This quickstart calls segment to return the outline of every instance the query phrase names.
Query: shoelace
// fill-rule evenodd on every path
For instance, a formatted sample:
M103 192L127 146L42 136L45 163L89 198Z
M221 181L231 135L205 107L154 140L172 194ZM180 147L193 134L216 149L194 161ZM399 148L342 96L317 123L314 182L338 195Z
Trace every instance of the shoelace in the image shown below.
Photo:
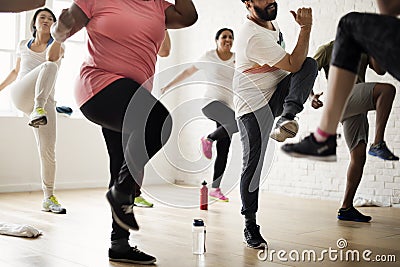
M41 115L47 114L46 113L46 111L42 108L40 107L36 109L36 112Z
M250 227L247 229L247 233L251 240L252 239L256 239L254 238L260 239L262 238L261 233L260 235L259 228L256 226L252 227Z
M135 205L122 205L121 207L124 213L126 214L133 213L133 206Z
M60 205L58 201L55 196L51 195L53 196L49 197L49 200L54 203L54 204L59 206Z
M140 254L145 255L147 254L143 252L138 249L137 246L133 246L135 247L132 247L132 250L137 253Z

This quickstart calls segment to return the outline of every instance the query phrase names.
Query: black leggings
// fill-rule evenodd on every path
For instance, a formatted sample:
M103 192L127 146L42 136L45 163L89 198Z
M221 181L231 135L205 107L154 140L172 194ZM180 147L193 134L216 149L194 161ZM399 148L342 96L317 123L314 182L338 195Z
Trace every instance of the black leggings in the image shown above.
M105 140L110 160L110 173L111 177L109 186L115 186L116 190L135 197L140 195L140 188L143 178L144 165L161 149L168 139L172 128L172 120L168 111L150 92L131 79L124 78L116 81L106 87L94 96L80 108L86 118L102 127L103 136ZM129 232L121 228L113 220L113 227L112 240L129 237Z
M214 166L214 170L212 188L216 188L220 187L221 180L223 175L226 168L229 149L231 142L232 135L237 132L238 132L237 123L236 123L234 111L224 104L218 101L214 101L206 105L202 110L204 115L210 119L216 122L217 129L206 137L216 142L217 155Z
M365 53L371 56L388 72L400 81L400 20L395 17L383 15L362 13L352 12L341 18L338 27L333 51L331 64L337 67L345 69L356 74L358 70L358 66L360 61L361 53Z

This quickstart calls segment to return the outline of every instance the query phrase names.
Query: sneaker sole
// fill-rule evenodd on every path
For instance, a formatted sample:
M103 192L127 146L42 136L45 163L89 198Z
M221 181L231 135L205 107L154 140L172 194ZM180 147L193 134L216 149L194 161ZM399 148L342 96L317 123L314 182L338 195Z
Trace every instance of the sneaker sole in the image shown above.
M266 249L264 248L268 249L268 247L267 243L262 243L257 246L254 246L249 244L245 241L242 242L247 246L247 247L255 249L259 249L263 248Z
M119 226L128 231L131 230L138 231L139 229L139 225L138 225L136 220L133 214L133 217L135 224L134 226L130 226L126 224L121 220L119 218L115 212L114 210L109 196L110 192L107 192L106 197L107 200L111 208L112 214L112 216Z
M392 161L399 161L399 159L393 158L393 159L381 157L381 156L372 152L368 151L368 154L372 156L377 157L383 160Z
M347 221L362 222L367 223L371 221L372 219L371 217L371 219L367 221L367 220L354 219L350 219L343 217L341 217L337 216L337 218L338 220Z
M66 209L62 209L61 211L53 211L49 209L42 209L42 211L46 212L50 212L56 214L66 214Z
M209 197L210 199L215 200L221 202L229 202L229 199L225 200L222 200L216 197L210 196Z
M37 128L40 126L46 125L47 123L47 117L43 116L43 117L38 118L30 121L28 124L30 126Z
M282 150L284 153L290 156L298 158L306 158L308 159L321 161L326 162L337 162L337 157L336 155L324 156L315 156L302 154L294 152L289 152Z
M137 264L141 264L148 265L152 264L156 262L156 259L147 261L139 261L124 259L117 259L109 258L110 261L117 262L132 263Z
M274 132L269 136L273 139L279 142L284 142L287 138L291 138L295 137L298 131L298 124L293 122L289 122L284 125L280 126L277 130L277 132Z
M147 205L134 203L134 207L135 206L143 208L151 208L155 205L151 204L153 205Z

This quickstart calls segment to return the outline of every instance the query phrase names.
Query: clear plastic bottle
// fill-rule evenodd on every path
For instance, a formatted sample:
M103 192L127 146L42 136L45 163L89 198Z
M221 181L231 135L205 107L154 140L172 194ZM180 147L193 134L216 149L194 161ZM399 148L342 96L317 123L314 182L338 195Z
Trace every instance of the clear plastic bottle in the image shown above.
M206 229L204 222L202 219L194 219L193 225L192 227L193 243L192 248L193 254L195 254L199 255L204 254L206 250L205 249Z

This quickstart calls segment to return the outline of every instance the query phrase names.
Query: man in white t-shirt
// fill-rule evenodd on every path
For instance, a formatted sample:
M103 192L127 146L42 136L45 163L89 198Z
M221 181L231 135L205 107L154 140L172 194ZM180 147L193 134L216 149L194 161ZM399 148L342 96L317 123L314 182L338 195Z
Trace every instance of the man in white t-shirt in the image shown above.
M241 214L245 216L245 224L244 235L248 247L259 248L268 245L260 233L260 227L256 222L256 213L258 209L258 191L262 166L270 132L272 138L280 142L296 135L299 127L294 117L303 110L303 105L307 99L313 87L317 74L317 65L314 59L307 57L312 21L312 13L310 8L300 8L296 12L290 11L300 27L300 31L296 45L291 55L285 51L283 36L275 20L277 13L277 3L273 0L241 0L249 11L246 22L242 26L237 38L236 67L233 84L235 108L243 150L243 168L240 187L242 202ZM281 116L272 132L274 120L276 116Z

